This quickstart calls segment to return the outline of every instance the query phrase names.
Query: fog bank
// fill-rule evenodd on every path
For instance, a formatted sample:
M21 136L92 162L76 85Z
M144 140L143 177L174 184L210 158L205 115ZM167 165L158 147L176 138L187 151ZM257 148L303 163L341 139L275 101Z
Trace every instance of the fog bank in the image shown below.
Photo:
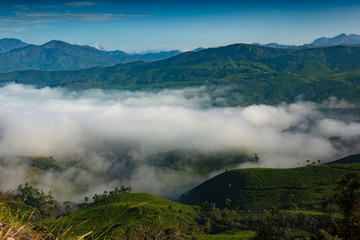
M106 91L97 89L77 92L58 88L47 88L39 89L29 86L11 84L0 88L0 183L2 188L13 189L27 180L44 189L50 189L59 197L65 199L79 199L87 194L98 193L120 185L131 186L135 192L147 192L165 196L174 196L214 174L200 175L190 168L176 169L155 165L148 161L148 157L154 154L180 149L194 149L204 153L236 151L252 156L256 153L260 159L259 163L243 164L239 167L257 166L270 167L293 167L305 164L306 160L325 162L359 151L360 123L333 114L329 115L319 110L325 107L341 108L353 106L333 98L323 103L301 102L276 106L256 105L245 107L213 107L215 103L225 101L227 89L188 88L180 90L165 90L153 92ZM52 156L64 167L62 171L51 170L40 174L31 174L31 168L20 156Z

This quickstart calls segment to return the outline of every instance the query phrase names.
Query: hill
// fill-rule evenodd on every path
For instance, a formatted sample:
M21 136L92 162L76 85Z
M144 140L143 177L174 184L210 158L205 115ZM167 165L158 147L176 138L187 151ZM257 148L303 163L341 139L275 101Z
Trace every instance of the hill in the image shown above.
M235 44L229 46L202 50L197 52L188 52L163 60L150 63L138 62L118 65L106 68L99 67L75 71L57 71L53 72L35 71L14 72L0 75L0 82L8 82L13 81L18 83L31 84L41 87L49 86L53 87L57 86L78 89L84 89L93 87L104 88L130 89L132 90L162 88L176 88L188 86L210 85L219 86L232 85L231 91L240 93L242 97L241 103L235 101L234 105L259 103L276 104L282 102L294 102L300 94L305 100L320 101L332 96L345 99L355 103L360 103L360 47L352 46L342 46L319 48L295 49L280 49L242 44Z
M21 41L21 40L10 38L2 38L4 39L0 39L0 53L2 53L10 51L14 49L24 47L28 45L27 43Z
M176 230L180 229L185 232L189 232L194 231L196 227L196 223L195 219L197 215L196 208L189 206L173 202L150 194L142 193L126 193L106 198L97 202L86 208L64 218L62 224L65 226L70 225L77 226L72 234L80 236L92 231L94 236L104 238L105 236L109 239L130 237L130 239L142 239L140 235L145 233L150 234L152 230L165 234L165 230L169 234L173 231L176 235Z
M254 210L268 209L274 206L284 209L296 207L304 209L316 210L320 209L319 203L328 196L330 196L334 184L352 171L360 171L360 153L334 162L330 164L318 165L311 165L304 167L285 169L255 168L231 170L223 173L210 179L186 193L182 197L182 202L188 204L200 204L206 201L215 203L219 206L224 206L225 199L231 199L233 207L241 209Z

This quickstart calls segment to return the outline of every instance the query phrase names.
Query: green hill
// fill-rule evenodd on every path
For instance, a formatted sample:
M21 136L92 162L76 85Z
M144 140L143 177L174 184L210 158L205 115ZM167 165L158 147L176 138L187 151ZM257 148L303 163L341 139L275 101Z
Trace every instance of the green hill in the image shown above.
M255 210L268 209L274 206L285 209L297 207L303 209L320 210L319 203L332 194L333 185L342 178L352 171L360 171L360 153L334 162L330 164L318 165L313 165L305 167L286 169L256 168L242 169L227 171L205 182L191 190L182 196L182 202L189 204L197 204L199 205L205 201L216 203L217 206L224 206L225 199L232 199L232 207L248 210Z
M40 87L49 86L53 87L58 86L79 89L84 89L93 87L127 89L135 90L142 89L176 88L189 86L210 85L222 86L227 85L233 86L231 91L236 92L242 95L242 104L257 103L275 104L283 101L292 103L298 95L302 94L306 100L319 101L334 96L346 99L356 103L360 103L360 47L354 46L340 46L317 48L291 49L280 49L244 44L235 44L225 47L211 48L195 52L188 52L160 61L149 63L141 62L117 65L113 67L99 67L75 71L60 71L50 72L36 71L14 72L0 75L0 82L6 82L13 81L19 83L32 84ZM234 105L241 104L235 101Z
M140 237L142 233L152 234L152 229L158 233L169 234L178 230L189 233L196 231L196 223L195 218L197 214L195 207L176 203L150 194L142 193L125 193L103 199L82 210L78 211L73 215L65 217L62 224L65 228L69 225L76 226L72 234L81 236L93 230L93 236L102 238L106 236L108 240L113 237L118 239L125 236L128 237L134 235L132 239L142 239L134 237L137 233Z

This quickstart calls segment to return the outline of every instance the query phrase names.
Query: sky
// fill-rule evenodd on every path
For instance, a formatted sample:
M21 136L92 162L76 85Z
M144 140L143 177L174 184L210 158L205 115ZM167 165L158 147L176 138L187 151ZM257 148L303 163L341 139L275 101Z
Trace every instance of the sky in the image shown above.
M320 37L333 37L341 33L352 34L360 34L360 1L352 0L339 0L315 1L304 0L284 1L280 0L274 1L255 0L251 1L211 0L204 1L200 0L145 1L129 0L56 0L38 0L34 1L24 0L1 0L0 5L0 38L17 38L32 44L43 44L54 39L76 44L100 45L108 50L120 50L128 52L138 52L148 50L190 50L200 47L214 47L227 45L235 43L264 43L276 42L282 44L292 44L299 45L309 43Z

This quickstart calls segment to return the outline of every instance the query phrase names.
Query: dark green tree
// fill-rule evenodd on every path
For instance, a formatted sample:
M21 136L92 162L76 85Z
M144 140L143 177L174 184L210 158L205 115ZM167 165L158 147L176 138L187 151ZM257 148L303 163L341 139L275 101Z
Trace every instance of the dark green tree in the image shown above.
M344 217L343 221L340 227L341 237L344 237L346 239L360 239L360 173L352 173L348 175L338 183L336 190L337 191L335 195L338 206L343 211Z
M49 191L47 195L43 191L36 188L27 183L23 186L24 185L19 185L17 191L17 196L27 205L37 209L39 213L41 218L44 218L57 216L60 207L58 203L54 198L51 191Z

